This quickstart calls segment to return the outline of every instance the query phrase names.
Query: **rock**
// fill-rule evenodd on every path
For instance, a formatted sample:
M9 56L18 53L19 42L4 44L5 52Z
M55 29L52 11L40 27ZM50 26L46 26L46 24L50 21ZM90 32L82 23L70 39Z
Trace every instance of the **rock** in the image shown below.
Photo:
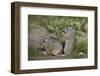
M45 38L49 38L50 36L47 30L45 30L47 29L39 25L33 25L32 29L28 36L28 42L29 40L28 44L30 44L27 46L35 48L40 48L41 46L42 39L43 41Z
M56 39L53 39L48 31L45 27L38 25L34 25L33 24L32 29L28 36L28 47L37 48L42 48L46 49L41 51L43 55L57 55L61 53L62 51L62 45L60 41Z

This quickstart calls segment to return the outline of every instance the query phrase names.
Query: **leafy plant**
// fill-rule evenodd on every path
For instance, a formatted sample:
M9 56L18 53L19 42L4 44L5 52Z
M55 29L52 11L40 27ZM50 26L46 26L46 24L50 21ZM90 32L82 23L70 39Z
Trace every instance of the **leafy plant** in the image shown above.
M75 58L86 58L87 56L88 50L87 52L88 49L87 48L88 44L87 46L87 41L82 41L76 44L74 49L72 53L72 56Z
M33 56L38 56L39 54L39 49L35 48L28 48L28 56L32 57Z

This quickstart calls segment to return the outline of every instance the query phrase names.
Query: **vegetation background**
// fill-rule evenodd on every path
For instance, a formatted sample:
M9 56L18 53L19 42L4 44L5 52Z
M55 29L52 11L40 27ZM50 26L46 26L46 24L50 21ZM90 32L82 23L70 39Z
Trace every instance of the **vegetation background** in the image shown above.
M75 38L76 38L75 42L75 46L74 50L71 55L71 57L76 58L87 58L88 56L88 48L87 50L88 42L87 44L88 37L87 39L88 35L88 18L86 17L81 17L65 16L51 16L35 15L29 15L28 18L28 32L31 32L32 27L31 24L33 23L37 25L40 25L48 29L48 30L52 36L53 37L61 41L62 42L64 42L64 38L62 34L62 30L67 27L69 26L74 27L75 27L76 33ZM33 48L29 48L28 55L31 56L36 56L38 55L38 51L37 51L38 49Z

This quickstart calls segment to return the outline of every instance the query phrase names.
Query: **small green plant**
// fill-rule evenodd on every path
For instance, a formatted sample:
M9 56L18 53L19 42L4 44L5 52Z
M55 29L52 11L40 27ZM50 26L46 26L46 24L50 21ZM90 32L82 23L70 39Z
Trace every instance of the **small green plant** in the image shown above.
M72 56L75 58L86 58L87 57L88 49L87 48L88 44L87 46L87 41L82 41L76 44L74 49L72 53Z
M33 56L38 56L39 54L39 50L41 49L33 48L28 48L28 56L32 57Z

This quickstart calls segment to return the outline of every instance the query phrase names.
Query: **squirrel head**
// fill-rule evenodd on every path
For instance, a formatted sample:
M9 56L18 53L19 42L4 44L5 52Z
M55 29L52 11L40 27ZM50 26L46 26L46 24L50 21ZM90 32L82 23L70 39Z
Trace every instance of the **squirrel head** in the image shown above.
M75 31L75 28L73 27L68 27L64 28L63 32L66 33L70 33Z
M66 27L65 29L64 27L63 34L66 38L73 38L75 34L75 28L73 27Z

